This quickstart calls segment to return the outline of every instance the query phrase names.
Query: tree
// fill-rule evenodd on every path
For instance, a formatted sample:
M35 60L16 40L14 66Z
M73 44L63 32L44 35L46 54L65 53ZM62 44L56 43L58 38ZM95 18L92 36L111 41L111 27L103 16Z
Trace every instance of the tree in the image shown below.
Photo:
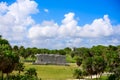
M85 59L85 58L90 57L90 49L88 48L82 47L80 48L74 48L71 55L72 57L77 56L79 56Z
M0 35L0 40L2 37L2 35Z
M116 80L119 80L120 78L120 66L116 68L115 67L114 71L113 71L116 78Z
M21 57L25 58L25 51L26 53L24 46L20 46L19 52L20 56L23 56Z
M120 58L118 57L116 58L115 58L111 64L112 65L108 67L110 67L110 72L115 73L109 77L115 78L115 80L119 80L120 78Z
M70 54L72 50L70 49L72 48L67 47L65 49L64 47L64 52L65 50L66 54Z
M2 68L2 72L7 74L7 78L8 76L8 74L12 72L14 69L16 65L19 61L19 56L14 54L15 53L13 53L9 51L6 51L8 52L4 52L6 53L4 57L3 67L5 68Z
M63 49L59 50L58 54L59 53L61 55L66 55L66 54L65 50L61 50Z
M82 64L82 59L83 58L79 57L74 58L76 59L76 63L78 67L79 66Z
M19 49L17 45L16 44L13 48L13 51L19 51Z
M92 68L94 72L96 75L96 77L98 73L101 78L101 76L104 71L106 67L106 63L104 59L102 58L104 57L98 56L94 56L93 59L92 67L93 66Z
M83 68L85 72L87 72L90 76L91 74L91 78L92 80L92 76L94 72L92 67L93 65L92 66L93 62L93 61L92 57L88 57L88 58L84 60L83 64Z
M24 65L25 64L20 62L18 63L17 64L15 68L16 72L17 70L20 75L21 71L23 72L25 67Z
M10 73L14 70L16 63L20 62L19 61L19 56L15 54L14 53L12 50L12 49L8 41L5 39L0 38L0 69L2 72L2 74L5 73L7 74L7 78L9 73ZM3 79L3 75L2 76Z
M6 51L11 51L11 47L8 41L7 40L2 38L2 36L0 36L0 71L2 71L2 80L3 78L3 71L7 66L6 67L7 63L5 63L9 61L6 56Z

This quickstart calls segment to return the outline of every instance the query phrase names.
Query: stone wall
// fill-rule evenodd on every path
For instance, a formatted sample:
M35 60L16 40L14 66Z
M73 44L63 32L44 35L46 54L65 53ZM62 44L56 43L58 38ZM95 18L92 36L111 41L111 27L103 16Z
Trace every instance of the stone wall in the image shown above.
M36 57L37 58L34 64L48 64L61 65L66 65L66 56L65 55L61 55L51 54L37 54Z

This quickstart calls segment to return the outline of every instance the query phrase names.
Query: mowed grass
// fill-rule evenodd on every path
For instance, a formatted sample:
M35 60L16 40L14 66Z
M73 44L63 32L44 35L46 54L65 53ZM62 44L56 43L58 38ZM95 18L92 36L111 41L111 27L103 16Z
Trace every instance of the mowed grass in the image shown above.
M66 66L54 65L34 65L31 63L25 63L25 70L29 69L30 68L35 68L37 71L39 79L40 78L42 78L42 80L61 80L72 79L73 77L73 73L75 68L77 68L76 64L74 63L70 64L70 66Z

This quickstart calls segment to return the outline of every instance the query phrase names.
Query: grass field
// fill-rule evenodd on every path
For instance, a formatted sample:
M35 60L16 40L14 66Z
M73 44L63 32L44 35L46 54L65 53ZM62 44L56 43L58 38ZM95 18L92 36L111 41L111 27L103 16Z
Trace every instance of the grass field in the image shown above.
M73 72L75 68L77 68L76 64L75 63L71 63L70 66L65 66L51 65L34 65L31 63L25 63L25 70L29 69L30 68L35 68L37 71L39 79L40 78L42 78L42 80L61 80L72 79L73 77ZM16 73L15 71L14 73Z

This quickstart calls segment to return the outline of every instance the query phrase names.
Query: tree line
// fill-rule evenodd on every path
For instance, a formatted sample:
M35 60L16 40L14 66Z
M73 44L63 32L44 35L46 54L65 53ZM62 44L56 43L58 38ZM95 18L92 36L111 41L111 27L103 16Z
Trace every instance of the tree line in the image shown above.
M114 80L119 80L120 78L120 45L116 46L111 45L107 46L100 45L94 46L90 48L82 47L78 48L74 48L72 49L68 47L67 47L63 49L56 49L52 50L48 49L44 49L36 48L37 47L29 48L31 47L25 48L24 46L20 46L20 47L16 45L12 47L8 41L8 40L2 38L2 36L0 36L0 70L2 73L2 78L4 73L8 74L15 70L18 70L20 74L20 71L23 71L23 63L21 63L21 57L25 59L29 57L35 59L35 55L38 54L56 54L65 55L69 55L71 58L76 60L76 64L81 67L83 68L81 69L75 70L76 72L77 78L81 77L82 76L90 75L92 79L92 75L98 75L98 78L100 78L104 72L108 72L113 74L109 75L109 79Z

